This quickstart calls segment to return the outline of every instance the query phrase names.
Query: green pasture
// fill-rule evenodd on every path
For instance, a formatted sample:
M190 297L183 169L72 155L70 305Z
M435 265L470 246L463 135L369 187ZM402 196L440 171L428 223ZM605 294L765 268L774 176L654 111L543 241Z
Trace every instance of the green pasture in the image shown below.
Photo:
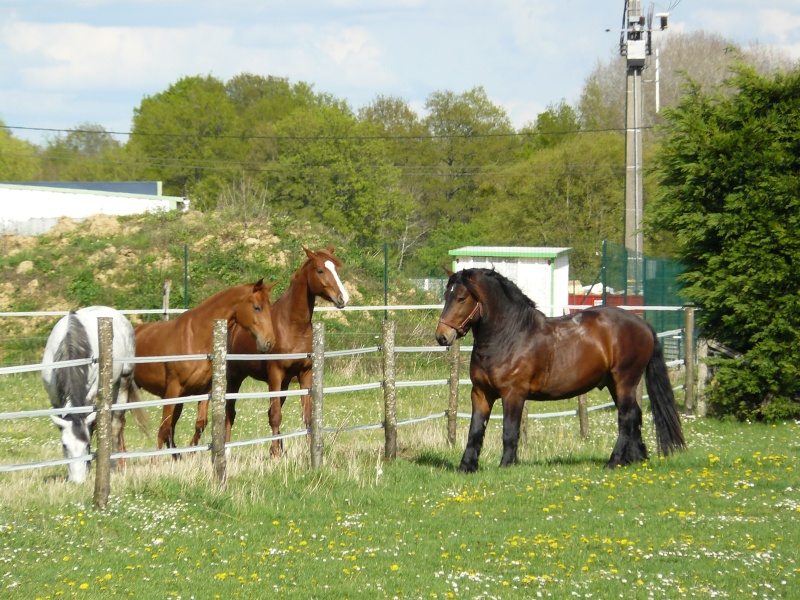
M341 431L325 436L325 466L313 472L305 436L287 440L285 457L272 459L266 446L245 446L231 451L226 492L215 489L208 451L175 460L166 457L133 459L113 474L111 499L104 512L92 508L93 483L67 484L64 466L0 474L0 598L262 598L270 595L309 598L685 598L791 598L800 584L800 484L798 480L798 423L790 422L771 426L684 418L687 452L612 471L603 468L616 438L616 412L602 409L590 413L590 436L581 439L577 418L530 419L518 466L500 470L501 422L491 421L478 473L466 476L457 471L469 421L459 420L457 445L448 446L444 418L406 426L398 430L399 458L391 463L382 462L383 431ZM60 441L48 418L0 421L0 465L60 458ZM341 427L382 421L383 392L373 390L325 396L325 426ZM37 373L0 377L0 412L46 408L48 404ZM381 358L370 355L326 361L326 386L380 380ZM447 388L398 388L398 419L442 412L447 406ZM398 380L446 378L448 372L444 354L398 356ZM269 436L265 400L240 400L233 439ZM161 409L150 409L151 437L139 431L129 417L126 437L130 451L152 449ZM331 346L377 345L380 325L355 334L332 335ZM301 429L299 400L289 397L284 408L284 433ZM421 321L398 334L397 345L415 345L430 329ZM176 438L185 444L192 434L196 408L185 408ZM528 403L531 413L575 409L575 400L552 403ZM645 410L645 440L652 453L655 448L650 412ZM590 395L590 406L608 402L608 395L600 392ZM469 413L467 385L461 390L460 411ZM247 381L244 392L266 388Z

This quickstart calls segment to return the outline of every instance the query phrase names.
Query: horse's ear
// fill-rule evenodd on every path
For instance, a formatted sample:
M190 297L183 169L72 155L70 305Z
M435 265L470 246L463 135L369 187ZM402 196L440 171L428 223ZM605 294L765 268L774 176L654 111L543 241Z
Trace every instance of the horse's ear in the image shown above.
M276 282L264 284L262 277L254 284L253 289L253 293L257 293L261 291L266 291L267 294L269 294L275 286Z
M314 258L314 252L308 249L307 247L303 246L302 247L303 249L306 254L307 254L308 258Z
M452 277L450 276L454 275L454 272L450 270L445 267L443 267L444 270L448 276L448 277Z
M50 415L52 420L55 425L59 427L59 429L65 429L71 425L70 421L67 420L57 415Z
M327 250L330 254L334 254L334 246L331 242L328 247Z

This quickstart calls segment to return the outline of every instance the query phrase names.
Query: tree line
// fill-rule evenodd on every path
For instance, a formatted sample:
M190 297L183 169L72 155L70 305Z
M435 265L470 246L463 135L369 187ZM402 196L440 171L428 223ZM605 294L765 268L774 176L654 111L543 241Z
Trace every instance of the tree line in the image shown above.
M533 121L516 130L504 109L493 103L481 85L460 93L446 90L430 93L419 116L403 98L379 95L368 105L354 109L343 100L315 90L311 84L268 75L241 73L226 81L210 75L186 76L134 107L131 131L122 136L89 122L53 136L41 148L14 137L12 129L0 128L0 180L13 181L161 180L165 194L185 196L201 211L233 210L255 219L278 213L325 224L368 251L380 252L387 241L396 267L410 274L440 275L449 249L468 245L570 246L573 275L592 280L599 269L598 251L602 240L623 241L625 68L623 58L613 55L596 63L575 106L563 100L553 102ZM713 88L723 81L735 62L745 60L766 72L787 59L761 51L743 53L718 36L702 33L668 36L661 46L661 105L677 106L686 72L703 88ZM650 86L648 90L645 143L651 157L662 142ZM659 233L647 237L649 253L671 252L675 237ZM653 179L646 183L646 197L653 195Z

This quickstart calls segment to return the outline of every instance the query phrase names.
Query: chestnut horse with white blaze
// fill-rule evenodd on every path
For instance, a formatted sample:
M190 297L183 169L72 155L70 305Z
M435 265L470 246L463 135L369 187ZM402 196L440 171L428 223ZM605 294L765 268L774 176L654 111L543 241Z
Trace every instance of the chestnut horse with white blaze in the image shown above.
M136 328L136 357L151 357L202 354L210 355L213 350L213 329L215 320L227 320L229 330L237 325L253 343L254 352L269 352L275 344L275 336L272 324L270 300L269 294L275 284L264 284L261 278L256 282L231 287L216 294L172 320L139 324ZM136 363L135 382L149 392L164 399L210 393L213 369L210 359ZM163 406L162 420L158 432L157 447L175 447L175 428L183 408L183 403Z
M654 421L658 450L663 456L686 447L661 345L653 328L643 319L620 308L607 306L589 308L571 315L549 318L536 309L535 305L514 283L493 270L475 268L449 274L443 311L436 330L436 339L440 345L448 345L471 329L474 341L470 364L472 414L467 443L460 465L460 471L476 472L487 425L494 402L500 397L503 410L503 451L500 467L516 463L521 420L525 400L552 400L572 398L596 388L609 390L618 411L618 438L606 466L610 468L646 459L648 454L641 435L642 413L636 399L636 389L644 373Z
M323 298L338 308L343 308L350 300L338 273L343 263L334 253L333 244L326 249L313 251L303 247L307 259L293 275L289 286L272 305L272 319L276 340L272 354L287 354L310 353L312 349L312 320L316 298ZM310 389L312 377L312 362L310 358L287 358L265 361L249 361L229 360L227 371L227 393L238 393L244 380L248 377L267 382L271 391L286 391L292 379L296 379L302 389ZM229 354L255 354L253 339L239 326L233 326L229 333ZM271 397L269 413L269 421L274 435L279 435L282 418L282 407L287 397ZM207 421L207 401L200 405L193 444L197 444ZM226 407L226 441L230 441L230 433L236 415L235 400L228 400ZM304 394L301 398L304 425L310 428L311 414L310 395ZM272 443L271 452L273 456L280 455L283 446L280 440Z

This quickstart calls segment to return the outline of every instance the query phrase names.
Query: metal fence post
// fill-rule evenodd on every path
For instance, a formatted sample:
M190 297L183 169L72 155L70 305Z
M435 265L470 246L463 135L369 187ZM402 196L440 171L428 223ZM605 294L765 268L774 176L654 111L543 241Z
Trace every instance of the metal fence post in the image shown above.
M450 355L449 398L447 416L447 438L450 446L454 446L456 441L458 403L459 397L460 344L460 340L456 339L450 347L449 351Z
M684 316L685 322L684 326L685 350L684 367L685 365L685 413L690 416L694 411L694 395L695 373L695 348L694 329L695 327L694 304L690 303L684 305Z
M111 410L113 390L112 385L113 361L113 319L109 317L100 317L98 321L99 351L97 404L98 415L96 419L97 441L94 497L93 501L95 506L102 510L106 507L110 493L111 452L112 440L112 419Z
M385 445L384 459L389 460L397 459L397 422L395 352L395 332L396 326L395 321L383 320L383 338L382 342L383 360L384 417Z
M227 321L222 319L214 320L212 366L213 370L212 379L211 403L212 419L212 436L211 451L214 476L220 491L226 490L227 464L225 448L226 428L225 424L226 404L225 396L227 384L226 379L227 353L227 340L228 328Z
M312 327L312 362L311 415L310 437L311 457L311 465L314 470L321 467L323 463L324 440L323 435L323 398L324 374L325 328L323 322L313 322Z

